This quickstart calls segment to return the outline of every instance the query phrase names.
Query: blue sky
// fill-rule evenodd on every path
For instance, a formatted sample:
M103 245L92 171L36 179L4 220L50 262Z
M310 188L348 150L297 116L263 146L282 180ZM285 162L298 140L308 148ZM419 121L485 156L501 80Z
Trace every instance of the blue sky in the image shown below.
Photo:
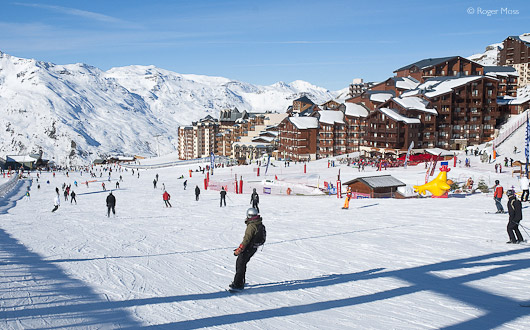
M347 87L353 78L361 77L368 81L379 81L391 76L394 69L423 58L456 55L468 56L483 51L487 45L504 40L506 36L530 32L530 2L505 0L486 1L417 1L267 0L225 1L221 0L157 1L115 0L65 1L0 1L0 50L11 55L63 64L83 62L106 70L112 67L136 64L153 65L180 73L189 73L219 76L266 86L279 81L289 82L300 79L333 90ZM485 10L498 10L488 16ZM501 8L506 8L513 12L507 13Z

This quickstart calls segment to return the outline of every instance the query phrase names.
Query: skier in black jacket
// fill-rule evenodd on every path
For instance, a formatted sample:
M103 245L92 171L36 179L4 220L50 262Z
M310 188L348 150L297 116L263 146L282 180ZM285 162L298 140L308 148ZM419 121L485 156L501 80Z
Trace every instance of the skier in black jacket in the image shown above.
M256 191L256 188L254 188L251 197L250 203L251 203L253 208L255 208L258 212L259 214L259 206L258 208L259 200L259 196Z
M225 208L226 206L226 196L227 192L224 189L224 187L221 187L220 196L220 207L224 206L223 205L223 201L224 203Z
M115 216L115 211L116 199L114 195L112 194L112 190L107 197L106 200L106 202L108 210L108 217L110 217L110 213L112 209L112 212Z
M506 193L509 199L507 205L509 216L509 221L507 227L508 234L510 240L506 243L511 244L516 244L524 241L520 231L518 230L519 223L522 219L522 206L520 201L516 197L513 190L509 189Z
M200 191L200 189L197 184L195 190L196 201L200 200L199 199Z

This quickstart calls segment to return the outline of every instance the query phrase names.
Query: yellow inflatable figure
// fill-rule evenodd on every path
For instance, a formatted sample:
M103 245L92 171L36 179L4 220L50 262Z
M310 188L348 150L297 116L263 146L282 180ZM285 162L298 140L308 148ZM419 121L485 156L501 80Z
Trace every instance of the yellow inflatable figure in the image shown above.
M423 194L427 191L431 192L432 195L438 197L444 195L451 188L447 181L447 173L451 170L445 165L440 168L440 172L436 178L429 182L423 185L419 186L412 186L418 194Z

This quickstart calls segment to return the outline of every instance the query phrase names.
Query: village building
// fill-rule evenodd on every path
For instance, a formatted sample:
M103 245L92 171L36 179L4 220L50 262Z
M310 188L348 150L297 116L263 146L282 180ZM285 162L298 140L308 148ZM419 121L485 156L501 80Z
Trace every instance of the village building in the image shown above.
M451 57L430 58L421 60L398 69L394 71L397 77L411 77L423 84L427 79L435 77L457 77L479 75L483 75L484 73L483 66L480 64L465 58L458 56L449 56Z
M517 97L518 78L519 74L513 67L509 66L484 66L484 75L498 79L497 97L501 97L508 96Z
M513 66L519 75L518 78L518 87L522 87L530 84L530 69L529 65L530 61L530 34L525 34L518 36L508 36L503 42L503 47L499 53L499 64L503 66Z
M204 118L196 122L192 122L192 126L179 127L178 132L178 142L179 158L186 160L211 156L209 155L216 152L216 136L219 131L219 121L209 115Z
M316 159L331 157L344 154L347 152L346 146L347 136L347 126L344 120L344 113L339 110L322 110L317 112L315 116L318 118L318 122L317 151Z
M280 155L282 159L303 160L315 160L317 153L317 138L319 125L317 117L298 117L287 117L279 124L279 143L280 145L278 154Z
M390 175L383 175L381 176L375 176L359 177L348 181L342 184L352 189L352 198L356 199L359 198L395 198L393 197L402 198L398 192L398 187L404 187L407 185Z
M360 151L361 145L363 145L365 141L365 137L366 127L367 123L366 118L370 112L368 108L361 104L351 103L348 102L344 104L345 108L344 113L344 120L346 124L346 153L348 153Z

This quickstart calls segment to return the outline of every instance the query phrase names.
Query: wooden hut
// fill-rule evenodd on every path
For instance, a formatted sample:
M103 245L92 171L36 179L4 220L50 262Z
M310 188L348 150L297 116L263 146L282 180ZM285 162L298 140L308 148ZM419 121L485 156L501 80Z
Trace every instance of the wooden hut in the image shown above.
M352 192L352 198L391 198L396 197L397 187L406 186L406 184L395 178L390 175L359 177L342 184L351 188Z

